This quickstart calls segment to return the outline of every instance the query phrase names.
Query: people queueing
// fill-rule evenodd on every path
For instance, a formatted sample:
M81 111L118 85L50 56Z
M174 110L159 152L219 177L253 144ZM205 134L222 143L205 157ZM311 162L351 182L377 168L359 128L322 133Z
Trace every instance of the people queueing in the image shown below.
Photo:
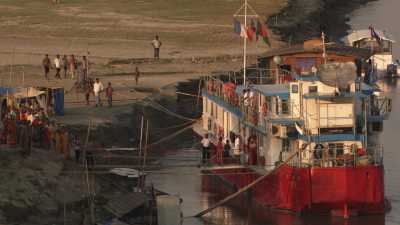
M42 65L44 72L45 79L48 80L48 75L50 71L51 64L50 59L48 55L47 53L42 61Z
M72 80L73 79L74 79L76 71L77 63L74 55L72 55L74 54L70 55L69 62L69 72Z
M135 81L136 85L138 85L140 76L140 72L137 66L135 68Z
M95 98L96 103L96 107L101 106L101 102L100 93L103 91L104 87L102 83L100 82L99 78L96 78L96 81L93 86L93 90Z
M154 40L151 43L153 47L154 51L154 59L158 60L160 57L159 58L160 54L160 49L162 45L162 43L159 39L159 37L160 36L156 35Z
M111 107L112 107L112 101L113 91L113 87L111 86L111 82L108 82L108 85L106 89L106 95L108 103L108 106Z
M20 139L19 137L20 142L20 146L22 149L22 154L25 158L26 157L30 156L31 152L32 144L32 128L29 123L29 121L24 121L21 126L20 129L21 129L20 134Z
M220 165L224 164L223 163L223 153L224 149L223 138L221 137L219 137L218 142L216 146L215 152L216 158L216 163Z
M64 74L64 79L68 78L67 77L69 64L68 59L66 55L64 55L62 59L62 63Z
M72 147L74 151L75 155L75 161L76 163L80 163L81 149L81 145L80 140L78 135L73 135L72 142Z
M56 71L55 78L57 79L61 79L60 70L61 72L61 62L60 55L57 54L55 59L54 60L54 64Z
M201 139L202 149L202 164L205 165L208 161L210 157L210 149L211 143L209 139L208 134L205 134L202 140Z

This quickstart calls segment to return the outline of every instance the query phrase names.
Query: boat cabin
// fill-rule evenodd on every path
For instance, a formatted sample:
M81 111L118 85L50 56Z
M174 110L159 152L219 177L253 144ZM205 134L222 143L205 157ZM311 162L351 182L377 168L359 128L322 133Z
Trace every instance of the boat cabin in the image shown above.
M311 39L313 40L308 40L301 44L279 49L274 49L263 54L259 57L258 64L259 68L276 71L276 83L284 83L293 80L293 74L298 75L308 75L317 73L316 69L322 64L329 62L353 62L359 67L360 77L363 70L362 62L364 62L371 56L371 52L365 49L361 49L332 43L325 43L325 45L321 39Z
M395 42L393 38L386 32L381 30L374 30L380 38L379 41L371 35L371 30L367 29L361 30L356 30L350 33L350 34L343 38L344 43L348 46L367 50L371 52L371 57L372 63L377 72L377 76L384 76L390 73L396 73L397 75L397 68L393 69L391 65L393 65L393 45ZM395 69L396 71L391 71Z

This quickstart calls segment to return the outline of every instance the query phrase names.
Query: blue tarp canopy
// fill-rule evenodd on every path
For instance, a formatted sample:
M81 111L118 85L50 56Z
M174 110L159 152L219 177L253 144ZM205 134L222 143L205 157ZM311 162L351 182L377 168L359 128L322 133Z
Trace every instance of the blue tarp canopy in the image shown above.
M250 89L258 92L265 96L277 96L283 99L289 99L289 85L287 84L268 84L266 85L252 85L248 88ZM245 86L241 85L236 87L236 93L240 94L241 95L243 93L244 87Z
M16 92L16 88L8 87L0 87L0 95L4 95L9 94Z

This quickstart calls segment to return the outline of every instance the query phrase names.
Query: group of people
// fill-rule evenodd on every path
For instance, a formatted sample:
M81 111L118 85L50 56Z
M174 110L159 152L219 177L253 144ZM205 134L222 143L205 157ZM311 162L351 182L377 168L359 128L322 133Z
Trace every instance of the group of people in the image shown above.
M42 65L44 73L45 79L48 80L49 78L49 74L51 69L55 70L54 79L61 79L61 73L63 73L64 79L67 79L67 76L70 76L71 79L77 79L78 81L82 80L86 80L89 73L89 62L86 56L83 56L80 62L76 56L72 54L68 58L66 54L61 57L58 53L55 57L52 62L47 53L42 61Z
M0 145L6 145L12 148L19 146L24 157L30 156L32 147L56 151L57 152L63 155L65 160L70 159L72 150L78 163L80 160L81 144L80 146L79 136L71 134L64 126L58 125L53 121L50 121L48 116L43 109L30 102L27 102L23 104L19 104L18 107L8 107L6 111L2 112L0 123Z
M225 159L231 158L235 162L239 161L243 165L256 165L258 161L257 156L257 138L254 136L250 136L247 140L247 144L243 143L242 138L238 135L232 134L230 138L227 138L224 142L222 137L219 137L217 143L214 145L211 141L208 134L205 134L201 141L202 149L202 164L205 165L209 162L212 161L219 165L223 165ZM233 143L233 146L230 144Z

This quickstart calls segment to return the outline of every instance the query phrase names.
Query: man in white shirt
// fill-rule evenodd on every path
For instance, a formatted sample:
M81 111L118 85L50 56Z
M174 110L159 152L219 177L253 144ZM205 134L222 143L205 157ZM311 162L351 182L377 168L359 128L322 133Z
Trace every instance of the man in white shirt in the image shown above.
M202 148L202 164L204 165L209 160L210 156L210 145L211 143L208 137L208 134L205 134L203 139L201 140Z
M234 144L233 155L237 158L239 158L241 152L240 148L241 144L240 136L238 135L237 134L234 142Z
M96 78L96 80L93 86L93 91L95 96L96 106L97 107L101 104L100 93L101 92L102 92L104 88L103 84L99 81L99 78Z
M154 49L154 59L158 59L157 60L159 59L160 48L162 44L160 40L159 39L158 35L156 35L154 40L151 43Z
M60 79L61 79L60 73L61 69L61 62L60 55L57 54L55 60L54 58L54 63L56 70L55 78Z

